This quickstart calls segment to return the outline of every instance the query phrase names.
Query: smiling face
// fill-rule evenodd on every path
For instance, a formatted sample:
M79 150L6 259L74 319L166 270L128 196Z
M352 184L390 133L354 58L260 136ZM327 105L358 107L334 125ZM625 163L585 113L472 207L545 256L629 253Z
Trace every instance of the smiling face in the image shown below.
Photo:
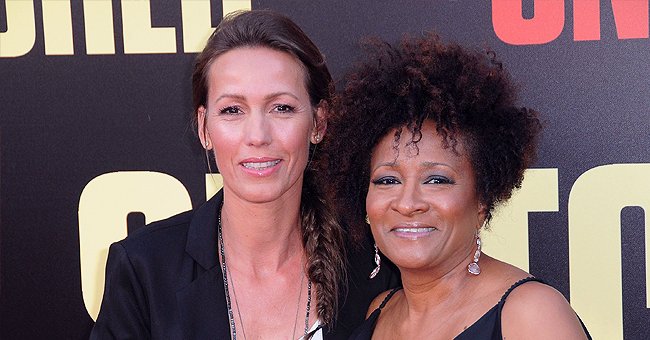
M244 47L231 50L217 57L209 68L207 107L201 107L198 113L199 135L204 146L208 149L214 149L215 159L222 176L226 195L232 194L246 201L260 203L281 199L300 198L304 170L307 164L310 141L316 143L320 141L324 132L324 115L321 109L312 108L305 84L305 72L301 63L290 54L262 47Z
M475 244L474 237L484 218L482 206L477 197L475 186L475 175L461 139L456 146L457 155L451 148L443 148L443 140L437 133L435 123L427 119L422 126L422 138L417 144L418 152L413 145L406 145L412 138L405 128L400 138L398 150L394 148L394 129L383 137L372 152L370 168L370 180L366 206L373 236L380 250L402 270L432 269L446 273L459 266L464 268L471 261Z

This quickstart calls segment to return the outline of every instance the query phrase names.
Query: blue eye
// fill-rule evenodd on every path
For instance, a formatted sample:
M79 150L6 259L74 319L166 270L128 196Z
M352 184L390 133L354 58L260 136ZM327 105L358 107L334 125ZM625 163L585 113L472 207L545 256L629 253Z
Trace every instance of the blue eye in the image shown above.
M227 107L225 107L220 110L219 111L220 114L229 115L237 115L243 113L239 106L229 106Z
M454 182L448 178L447 177L435 175L428 178L425 182L425 184L454 184Z
M286 113L291 113L295 111L295 109L293 106L285 104L278 104L274 106L274 110L277 112Z
M372 183L376 185L393 185L402 183L396 178L391 176L385 176L387 177L382 177L378 179L372 180Z

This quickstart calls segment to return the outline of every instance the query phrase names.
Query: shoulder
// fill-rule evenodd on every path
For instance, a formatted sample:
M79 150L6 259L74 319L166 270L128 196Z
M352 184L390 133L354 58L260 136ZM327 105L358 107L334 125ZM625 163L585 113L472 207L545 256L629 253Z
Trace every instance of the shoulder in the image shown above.
M164 248L168 249L175 244L185 244L187 232L194 213L194 211L186 211L163 220L157 221L142 227L129 235L123 240L118 242L128 253L141 251L146 252L154 251L158 248Z
M216 231L217 211L223 200L223 193L220 191L206 202L191 210L180 213L165 219L153 222L142 227L131 233L123 240L118 243L126 249L135 251L141 250L156 251L159 247L163 251L171 246L178 245L185 246L188 236L198 239L204 239L216 236Z
M551 338L576 339L584 339L585 335L577 316L563 295L551 286L540 282L530 281L515 288L508 296L503 307L501 318L504 338L546 339Z
M173 272L177 273L179 269L187 266L186 244L187 244L189 227L192 217L192 211L176 215L164 220L158 221L142 227L131 233L123 240L114 243L109 247L106 269L107 280L119 277L137 277L144 278L154 274Z
M377 309L381 307L382 304L385 300L385 304L384 308L388 307L390 303L390 300L394 294L396 294L402 288L393 288L395 289L388 290L381 293L377 296L373 300L370 305L367 312L366 319L373 312Z

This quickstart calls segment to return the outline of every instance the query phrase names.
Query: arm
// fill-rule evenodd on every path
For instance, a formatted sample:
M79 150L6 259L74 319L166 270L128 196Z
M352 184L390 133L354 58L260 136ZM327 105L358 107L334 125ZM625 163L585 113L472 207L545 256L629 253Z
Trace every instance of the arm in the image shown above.
M577 316L562 294L550 286L535 282L529 282L517 288L509 295L503 308L501 319L502 325L503 339L588 339Z
M131 262L125 249L120 243L115 243L110 246L106 269L105 288L100 312L89 339L147 339L151 337L149 327L150 323L146 296Z

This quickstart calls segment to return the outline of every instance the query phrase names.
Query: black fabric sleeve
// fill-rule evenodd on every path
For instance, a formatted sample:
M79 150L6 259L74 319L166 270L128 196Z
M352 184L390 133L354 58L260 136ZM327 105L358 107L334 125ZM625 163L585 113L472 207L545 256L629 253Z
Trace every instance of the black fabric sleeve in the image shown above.
M90 336L91 340L100 339L151 339L149 310L146 295L136 273L125 248L119 242L111 245L109 252L106 269L105 287L100 312Z

